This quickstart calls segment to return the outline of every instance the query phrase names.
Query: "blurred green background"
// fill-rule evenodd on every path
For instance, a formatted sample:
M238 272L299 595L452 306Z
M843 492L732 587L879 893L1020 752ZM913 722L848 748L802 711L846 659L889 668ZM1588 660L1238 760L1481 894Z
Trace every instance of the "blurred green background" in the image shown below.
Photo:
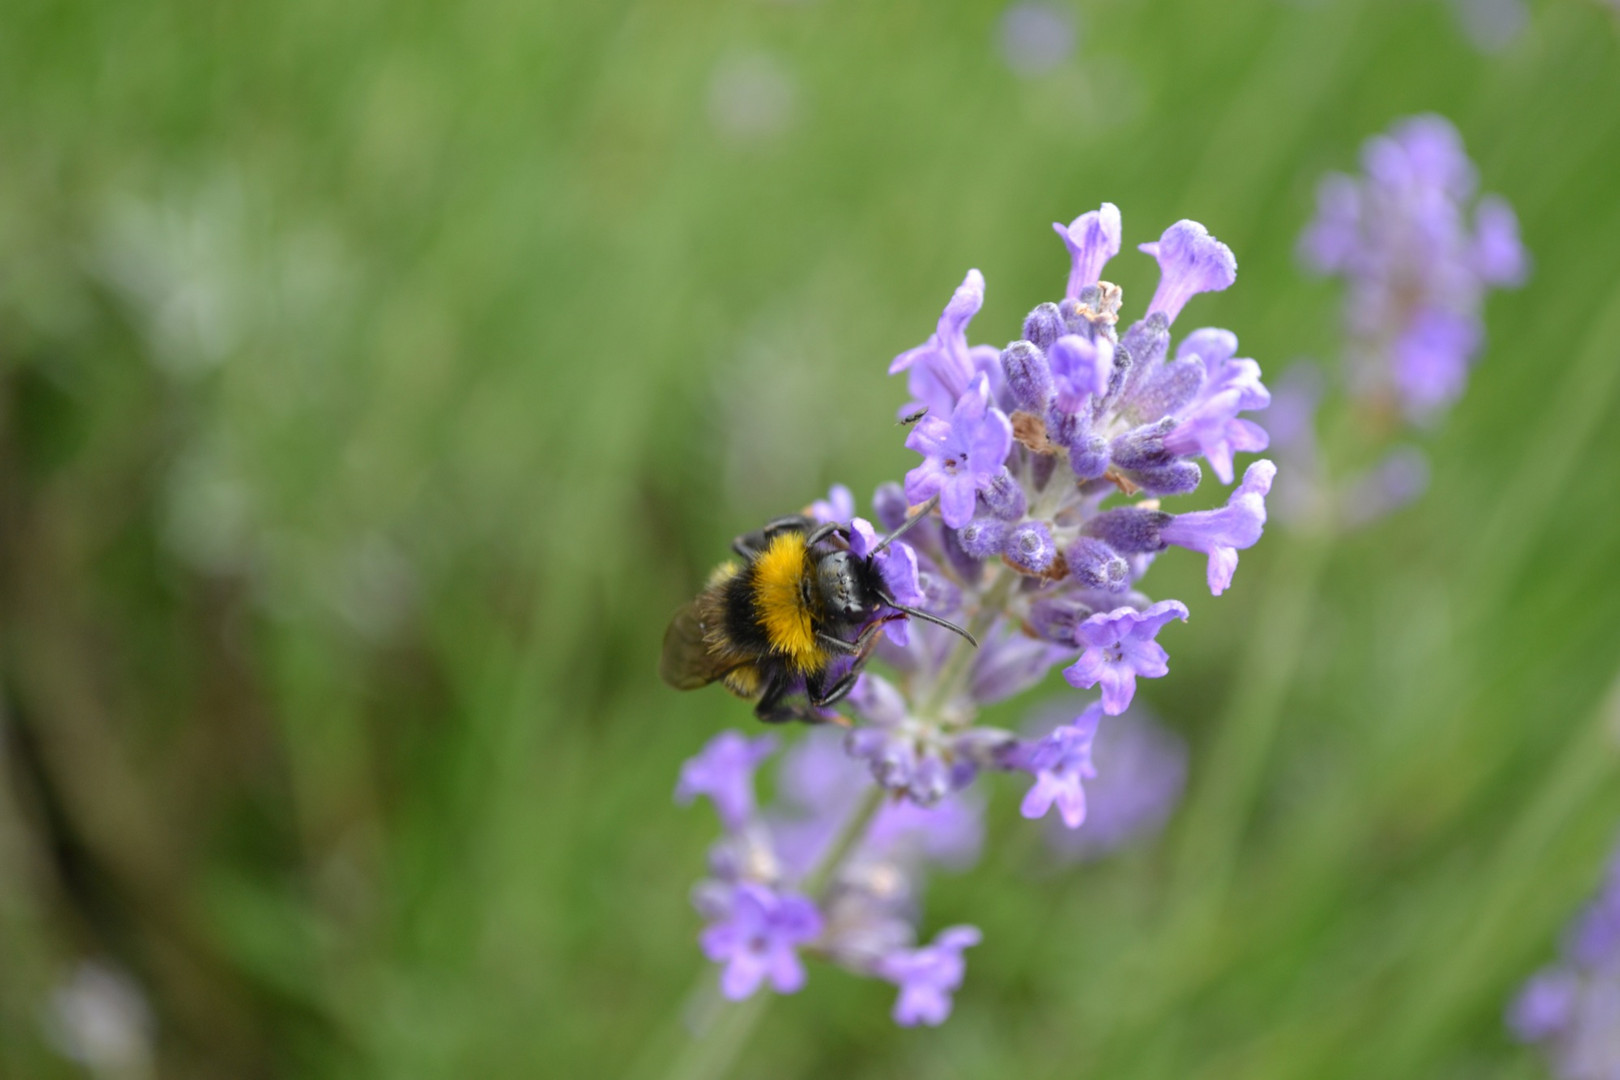
M1017 72L1001 54L999 4L789 2L390 3L13 0L0 19L0 1069L19 1078L83 1076L52 1042L52 999L86 957L118 967L139 985L151 1014L156 1077L656 1076L687 989L705 973L687 894L713 830L712 814L670 805L678 762L748 709L719 691L677 696L653 674L664 622L738 533L846 481L862 496L907 468L886 361L923 338L968 266L990 281L974 340L1005 342L1030 306L1060 293L1067 262L1047 224L1114 200L1133 246L1182 216L1201 219L1239 255L1238 286L1194 302L1186 321L1231 326L1272 378L1301 356L1335 357L1339 289L1300 274L1292 252L1323 170L1354 168L1360 142L1403 114L1435 110L1456 121L1489 189L1515 205L1536 266L1529 286L1489 304L1490 345L1458 410L1431 436L1433 488L1418 505L1326 549L1275 527L1216 600L1196 555L1166 555L1150 586L1193 607L1171 644L1175 670L1142 693L1193 744L1190 798L1157 845L1060 874L1042 866L1010 781L993 783L992 843L978 869L932 883L924 931L966 920L985 929L952 1019L942 1030L895 1030L890 987L815 967L806 993L775 1003L736 1072L749 1077L1495 1077L1539 1075L1501 1028L1502 1006L1597 879L1620 822L1611 684L1620 662L1620 286L1620 42L1614 10L1596 3L1538 3L1518 32L1481 53L1452 6L1408 0L1073 0L1076 48L1048 70ZM1139 312L1155 267L1129 248L1110 270Z

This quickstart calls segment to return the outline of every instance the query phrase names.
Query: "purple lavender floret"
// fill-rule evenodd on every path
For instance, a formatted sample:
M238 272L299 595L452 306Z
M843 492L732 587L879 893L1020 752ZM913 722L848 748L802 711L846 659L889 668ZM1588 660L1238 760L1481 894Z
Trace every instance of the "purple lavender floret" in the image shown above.
M1188 608L1178 601L1160 601L1141 613L1127 606L1090 617L1077 628L1076 636L1085 651L1063 674L1073 686L1084 689L1102 684L1101 708L1110 716L1120 715L1128 708L1134 695L1137 677L1158 678L1168 674L1168 653L1155 639L1164 625L1173 619L1187 620Z
M1172 324L1186 303L1196 294L1213 291L1223 291L1236 281L1236 261L1229 247L1214 238L1202 224L1184 219L1169 227L1158 241L1139 245L1139 249L1151 255L1159 262L1161 273L1160 283L1148 307L1149 314L1160 313Z
M1569 1027L1580 995L1581 981L1573 972L1557 968L1533 975L1510 1006L1507 1018L1509 1029L1523 1042L1538 1042L1554 1038Z
M778 892L760 884L745 882L733 886L725 914L704 931L699 942L709 960L725 965L721 977L721 992L732 1001L748 998L767 980L777 993L793 993L803 987L806 975L795 949L815 939L821 932L823 920L813 901L795 893Z
M931 945L917 949L897 950L879 961L876 973L900 986L900 993L893 1010L894 1021L902 1026L939 1025L949 1016L953 1005L953 994L963 981L966 966L961 952L981 942L980 930L971 926L955 926L942 931Z
M924 406L937 415L949 414L958 400L969 388L977 374L988 373L999 379L999 351L987 346L968 347L966 335L967 326L983 304L985 285L983 274L972 268L941 314L935 333L923 344L897 355L890 365L889 374L908 371L908 387L914 400L901 408L898 414L905 416Z
M1252 463L1246 470L1242 484L1235 490L1224 508L1177 515L1164 525L1159 534L1164 543L1201 551L1208 556L1207 581L1212 594L1219 595L1229 587L1238 563L1238 551L1252 546L1260 539L1266 519L1265 497L1276 474L1276 466L1266 459Z
M1093 703L1071 723L1055 729L1025 751L1021 763L1035 778L1035 783L1027 792L1020 808L1023 817L1033 819L1043 817L1055 803L1065 825L1071 829L1078 829L1086 819L1087 805L1083 782L1094 779L1097 774L1092 762L1092 746L1103 711L1101 704Z
M1484 343L1483 300L1489 289L1516 286L1525 281L1529 265L1512 208L1498 196L1475 199L1478 177L1455 128L1441 116L1423 115L1398 122L1389 133L1369 139L1363 148L1363 176L1329 175L1319 186L1317 215L1300 240L1300 256L1313 271L1346 279L1346 326L1351 340L1352 388L1359 396L1393 395L1412 420L1432 421L1461 395L1470 365Z
M1620 851L1616 851L1599 892L1573 922L1564 939L1559 959L1530 978L1508 1007L1505 1019L1510 1031L1522 1042L1539 1044L1546 1053L1555 1076L1569 1080L1607 1080L1620 1074Z
M742 828L754 811L753 773L760 763L776 750L778 738L771 734L750 738L733 731L727 731L713 737L701 753L683 763L675 796L677 803L690 804L699 794L708 797L714 805L724 827L733 832Z
M1121 215L1116 205L1104 202L1098 210L1082 214L1066 226L1054 222L1053 228L1063 240L1070 253L1072 265L1065 293L1065 299L1075 300L1084 287L1098 283L1103 266L1120 251L1122 232Z
M776 805L762 812L754 804L752 772L775 743L724 733L684 768L678 798L712 797L726 829L709 854L710 875L694 889L706 954L722 966L725 995L742 998L767 982L781 992L801 985L803 954L897 985L896 1022L937 1024L947 1017L964 973L963 952L981 937L974 927L953 927L920 945L922 891L928 868L971 864L983 843L981 775L1012 771L1032 778L1021 811L1102 835L1124 834L1174 800L1162 783L1120 755L1120 776L1110 781L1108 758L1094 756L1135 696L1136 681L1168 674L1168 654L1156 639L1167 622L1190 615L1181 600L1149 598L1143 583L1159 552L1178 545L1208 555L1212 593L1228 587L1239 552L1260 539L1274 466L1252 461L1224 507L1187 513L1164 509L1153 497L1191 493L1209 472L1230 484L1240 455L1263 450L1270 440L1250 415L1271 402L1255 361L1239 357L1236 336L1216 328L1194 329L1176 349L1172 325L1193 297L1231 286L1237 269L1231 251L1196 222L1180 221L1143 248L1160 262L1160 285L1139 320L1120 328L1123 291L1100 276L1124 239L1118 208L1107 204L1057 229L1070 258L1062 299L1036 305L1005 349L969 345L966 328L983 303L984 277L970 270L926 343L896 357L890 371L906 372L914 403L927 408L905 440L922 458L900 484L879 487L867 521L847 489L836 486L805 513L846 528L828 541L872 561L890 598L884 627L845 701L850 728L813 730L784 757ZM980 722L984 707L1029 692L1056 668L1075 686L1099 691L1068 706L1070 721L1033 739ZM1499 258L1505 233L1497 222L1486 246ZM976 638L977 645L930 619L951 619ZM904 526L905 536L880 549L881 534ZM828 680L857 663L843 656Z
M954 403L949 423L933 415L925 416L907 437L906 446L924 455L924 463L908 472L905 482L906 497L918 504L938 494L941 515L946 524L957 529L972 519L977 493L996 481L1005 468L1004 461L1012 443L1012 431L1007 416L991 404L989 381L980 373Z
M828 498L814 501L808 509L808 515L818 522L825 523L849 523L855 515L855 502L851 491L846 485L835 484L829 489Z
M1223 485L1233 480L1233 455L1237 452L1257 452L1267 449L1270 437L1257 423L1237 417L1239 412L1266 409L1272 397L1260 380L1260 368L1252 359L1235 359L1236 337L1225 331L1207 329L1195 332L1178 348L1177 360L1201 363L1205 377L1196 395L1175 413L1175 426L1163 438L1164 447L1172 453L1204 455Z
M1091 745L1091 760L1098 775L1086 784L1086 818L1082 828L1072 829L1056 821L1046 832L1047 844L1065 860L1092 860L1159 833L1178 803L1187 781L1188 753L1186 741L1151 716L1137 704L1125 713L1102 722ZM1064 702L1054 701L1034 711L1027 729L1036 737L1069 724L1073 710Z

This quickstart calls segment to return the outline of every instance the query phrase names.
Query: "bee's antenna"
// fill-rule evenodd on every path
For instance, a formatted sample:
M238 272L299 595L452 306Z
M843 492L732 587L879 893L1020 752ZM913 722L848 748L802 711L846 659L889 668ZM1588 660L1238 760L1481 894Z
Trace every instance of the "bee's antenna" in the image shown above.
M914 608L898 604L886 594L880 594L880 598L886 606L890 607L910 617L922 620L955 632L977 648L980 644L971 633L962 627L930 613Z
M876 545L869 554L869 557L877 555L890 544L923 520L932 509L938 504L939 496L935 494L921 505L916 512Z

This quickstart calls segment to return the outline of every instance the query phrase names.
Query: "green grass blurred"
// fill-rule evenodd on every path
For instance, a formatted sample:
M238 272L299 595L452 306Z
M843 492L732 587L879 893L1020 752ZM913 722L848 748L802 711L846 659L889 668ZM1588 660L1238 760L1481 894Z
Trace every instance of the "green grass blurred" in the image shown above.
M1599 707L1620 666L1620 425L1620 203L1620 40L1613 11L1596 3L1545 3L1500 54L1474 53L1447 5L1380 0L1082 3L1076 56L1046 75L1016 77L995 52L996 5L800 3L98 3L16 0L0 18L0 948L0 1073L25 1078L78 1075L41 1033L49 993L82 956L114 957L150 995L161 1076L616 1076L654 1054L702 965L686 891L701 868L711 817L670 808L677 763L747 708L719 692L676 696L653 675L663 622L737 533L844 480L862 495L907 467L886 360L923 338L967 266L990 281L975 337L998 342L1062 283L1066 263L1047 223L1117 201L1132 245L1184 215L1203 221L1239 255L1237 287L1197 301L1188 318L1231 327L1272 376L1302 356L1334 357L1338 291L1298 273L1292 250L1323 170L1352 168L1360 141L1403 114L1438 110L1458 123L1488 188L1512 201L1537 264L1529 286L1490 304L1490 347L1459 410L1427 440L1436 467L1426 499L1327 552L1319 592L1290 594L1307 545L1276 528L1214 600L1195 556L1164 558L1151 585L1194 609L1173 643L1174 673L1142 691L1193 742L1191 800L1157 846L1079 870L1049 874L1000 784L985 864L931 886L927 926L972 920L986 931L952 1021L939 1031L895 1031L888 988L817 968L805 994L774 1004L738 1076L1507 1077L1538 1075L1500 1025L1503 1002L1548 953L1620 831L1614 704ZM1273 609L1260 598L1299 608L1298 671L1276 673L1278 732L1270 751L1221 749ZM1133 311L1153 284L1152 261L1130 253L1111 267ZM1210 762L1234 760L1255 778L1225 797ZM715 97L740 81L748 107L716 117Z

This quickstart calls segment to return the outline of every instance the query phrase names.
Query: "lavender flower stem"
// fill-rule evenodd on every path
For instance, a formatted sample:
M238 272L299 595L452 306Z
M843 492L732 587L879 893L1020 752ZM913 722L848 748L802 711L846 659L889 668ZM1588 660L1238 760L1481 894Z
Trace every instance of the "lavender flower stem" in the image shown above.
M960 691L970 669L974 647L965 641L958 641L942 667L920 710L920 715L937 718L945 703ZM1005 608L1017 575L1003 568L991 571L999 575L987 593L980 607L969 623L968 630L976 637L983 637Z
M805 878L805 891L813 896L820 896L848 855L860 845L882 805L886 790L874 784L862 796L856 810Z
M704 982L705 1012L713 1016L713 1023L707 1031L694 1033L685 1043L670 1070L665 1074L668 1080L719 1080L731 1070L770 1001L775 995L760 993L738 1002L723 1001L711 975Z

